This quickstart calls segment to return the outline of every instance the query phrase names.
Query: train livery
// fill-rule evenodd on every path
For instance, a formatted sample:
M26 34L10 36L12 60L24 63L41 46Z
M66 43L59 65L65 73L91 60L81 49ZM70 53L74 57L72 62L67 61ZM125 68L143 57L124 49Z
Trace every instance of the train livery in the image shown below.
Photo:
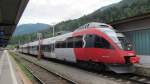
M139 57L135 54L133 46L127 38L121 33L115 30L109 25L104 23L92 22L84 25L75 30L75 31L65 34L50 38L40 40L24 44L25 45L20 45L19 50L20 52L34 55L38 55L39 53L43 56L47 58L51 58L60 60L70 62L81 64L84 64L88 66L93 66L97 68L95 69L102 70L109 70L113 71L117 73L130 73L134 72L134 64L138 63L139 61Z

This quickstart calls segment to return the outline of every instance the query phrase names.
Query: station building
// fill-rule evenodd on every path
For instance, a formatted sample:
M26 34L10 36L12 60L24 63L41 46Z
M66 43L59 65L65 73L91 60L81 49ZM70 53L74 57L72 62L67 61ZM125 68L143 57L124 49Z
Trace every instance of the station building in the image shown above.
M150 63L150 13L146 13L146 14L139 15L137 16L131 17L124 19L111 23L112 26L116 29L124 33L134 45L134 47L136 51L137 55L139 55L141 59L140 58L140 63Z
M22 15L24 10L26 7L29 0L0 0L0 48L2 47L6 47L16 27Z

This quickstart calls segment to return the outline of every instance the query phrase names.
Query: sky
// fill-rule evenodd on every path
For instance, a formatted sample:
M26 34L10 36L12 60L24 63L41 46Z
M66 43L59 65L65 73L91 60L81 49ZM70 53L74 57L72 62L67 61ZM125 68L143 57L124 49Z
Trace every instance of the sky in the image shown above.
M29 0L29 2L19 22L19 24L36 23L44 23L53 25L58 23L59 22L71 19L75 19L81 17L81 16L89 14L102 7L105 6L122 1L120 0Z

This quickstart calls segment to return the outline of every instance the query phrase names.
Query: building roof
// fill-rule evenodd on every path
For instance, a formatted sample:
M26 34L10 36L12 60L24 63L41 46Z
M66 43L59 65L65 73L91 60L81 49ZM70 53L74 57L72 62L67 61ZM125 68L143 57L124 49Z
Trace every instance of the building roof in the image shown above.
M6 46L10 38L16 27L16 25L17 25L24 10L29 0L0 0L0 47L2 46Z
M112 22L111 22L108 24L115 25L119 24L133 21L138 20L145 19L146 18L150 18L150 11L149 13L141 14L131 17L130 17L123 19Z

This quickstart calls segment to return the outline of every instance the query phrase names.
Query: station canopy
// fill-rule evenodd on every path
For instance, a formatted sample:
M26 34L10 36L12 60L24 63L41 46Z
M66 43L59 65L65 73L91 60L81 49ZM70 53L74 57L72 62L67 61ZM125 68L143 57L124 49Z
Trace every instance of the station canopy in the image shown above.
M8 42L12 35L16 27L16 25L17 25L24 10L28 2L28 0L0 0L0 47L5 47L8 43Z

